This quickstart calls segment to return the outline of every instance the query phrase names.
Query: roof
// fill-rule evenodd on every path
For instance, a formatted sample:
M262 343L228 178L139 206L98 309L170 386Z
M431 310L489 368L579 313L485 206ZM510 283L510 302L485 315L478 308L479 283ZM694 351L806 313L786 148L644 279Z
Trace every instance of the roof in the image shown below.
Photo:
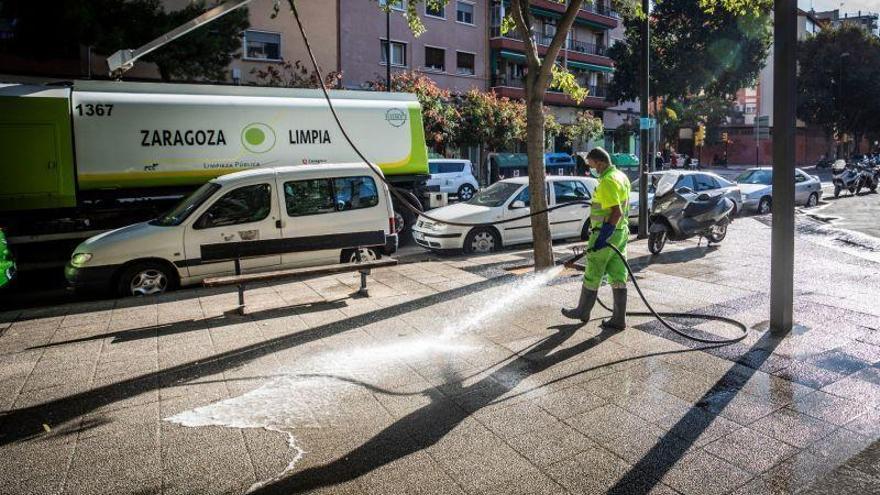
M375 175L367 165L362 163L344 163L338 164L301 165L258 168L222 175L212 181L222 184L248 178L269 177L273 177L279 174L292 174L301 173L308 175L335 173L353 173Z

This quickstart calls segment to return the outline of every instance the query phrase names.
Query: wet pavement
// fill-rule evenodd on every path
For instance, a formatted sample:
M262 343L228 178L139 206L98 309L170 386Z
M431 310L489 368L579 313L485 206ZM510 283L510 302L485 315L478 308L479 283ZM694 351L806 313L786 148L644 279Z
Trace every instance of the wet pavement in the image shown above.
M509 269L529 263L528 255L516 252L403 265L373 272L370 298L350 298L359 283L355 274L249 289L247 316L226 314L236 303L232 290L189 289L150 300L106 300L0 313L0 493L461 493L774 494L879 493L880 481L880 265L864 247L820 241L836 236L801 218L796 246L796 329L782 336L769 330L769 230L766 217L736 220L721 247L706 248L693 242L670 244L660 256L649 257L644 242L632 243L630 256L646 296L664 310L709 313L741 320L751 328L745 341L727 346L694 344L646 318L632 318L625 332L601 331L596 320L578 326L560 316L558 307L576 301L580 276L571 272L519 276ZM731 335L736 331L694 318L676 319L697 335ZM631 289L630 309L644 310Z

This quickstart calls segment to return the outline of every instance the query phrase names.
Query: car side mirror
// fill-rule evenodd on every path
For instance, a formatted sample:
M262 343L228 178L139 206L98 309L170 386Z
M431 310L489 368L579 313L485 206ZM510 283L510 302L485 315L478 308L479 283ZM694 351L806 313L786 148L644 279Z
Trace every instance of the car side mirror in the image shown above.
M516 209L525 208L526 206L525 202L521 200L516 200L511 203L510 208L512 209Z
M690 187L684 186L679 188L675 191L679 194L691 194L694 192Z

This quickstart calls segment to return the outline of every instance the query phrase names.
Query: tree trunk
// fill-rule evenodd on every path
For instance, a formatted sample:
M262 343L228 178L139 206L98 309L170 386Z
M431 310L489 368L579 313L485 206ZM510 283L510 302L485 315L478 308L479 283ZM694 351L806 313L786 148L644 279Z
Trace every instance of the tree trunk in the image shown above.
M544 158L545 141L544 128L543 99L543 88L528 87L526 92L527 100L527 118L526 139L530 196L530 206L532 212L546 210L547 204ZM531 222L533 234L535 267L537 271L555 266L547 211L531 217Z

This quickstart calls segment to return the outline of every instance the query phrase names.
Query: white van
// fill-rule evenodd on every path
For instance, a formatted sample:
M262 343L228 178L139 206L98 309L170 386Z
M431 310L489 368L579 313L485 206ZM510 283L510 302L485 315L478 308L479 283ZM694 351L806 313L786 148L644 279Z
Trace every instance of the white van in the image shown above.
M111 289L123 295L147 295L160 293L171 288L199 283L207 277L234 273L234 262L200 262L201 245L228 242L300 239L305 243L319 243L336 234L385 231L385 246L377 250L364 250L361 254L370 260L396 251L397 241L390 193L380 178L365 164L321 164L259 169L224 175L205 184L180 202L177 206L157 219L124 227L89 238L76 248L64 272L68 281L76 289ZM242 272L253 272L355 261L357 253L336 249L294 252L241 260Z

